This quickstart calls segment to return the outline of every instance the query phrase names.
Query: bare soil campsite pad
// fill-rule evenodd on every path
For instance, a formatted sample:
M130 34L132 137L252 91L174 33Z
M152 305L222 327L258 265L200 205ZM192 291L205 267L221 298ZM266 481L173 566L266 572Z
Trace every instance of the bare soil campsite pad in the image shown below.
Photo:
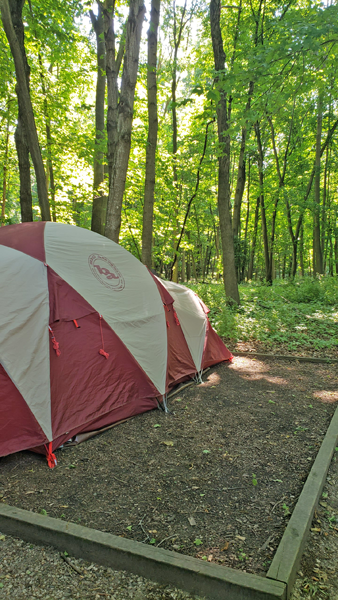
M5 503L165 548L257 574L266 572L317 453L338 401L338 366L236 357L232 364L222 364L205 373L203 384L185 388L168 402L171 413L167 415L157 410L136 417L77 446L57 451L58 467L53 470L48 469L45 458L29 452L20 453L0 459L0 499Z

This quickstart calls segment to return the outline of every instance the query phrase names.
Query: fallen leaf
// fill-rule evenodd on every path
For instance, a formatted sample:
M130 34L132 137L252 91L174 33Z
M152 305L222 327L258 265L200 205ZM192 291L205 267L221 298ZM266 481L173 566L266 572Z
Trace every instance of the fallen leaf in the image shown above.
M213 558L213 555L211 554L209 555L207 560L209 561L207 562L211 562Z
M163 441L162 444L163 444L170 447L174 446L174 442L170 441Z
M242 536L238 535L236 535L236 538L242 541L245 541L246 538Z
M189 524L192 526L195 526L196 525L196 521L195 521L194 517L188 517Z
M5 535L0 535L0 539L1 541L5 540L6 535L5 537Z
M222 549L221 547L221 551L223 552L227 550L228 550L229 546L229 541L226 541L224 545Z
M316 533L320 533L321 531L321 529L319 528L311 528L311 531Z

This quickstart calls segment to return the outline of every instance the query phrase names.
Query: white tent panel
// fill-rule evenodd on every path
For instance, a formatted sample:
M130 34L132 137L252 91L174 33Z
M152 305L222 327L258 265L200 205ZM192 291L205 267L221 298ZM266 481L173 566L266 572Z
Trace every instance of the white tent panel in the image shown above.
M202 307L199 299L193 291L181 285L170 281L160 280L174 299L174 307L176 311L190 352L196 367L197 372L201 371L201 366L207 326L207 318Z
M167 358L167 341L165 316L162 302L155 283L145 266L121 246L106 238L90 231L64 224L48 222L45 228L45 247L47 264L82 296L94 308L99 312L126 346L161 394L165 393Z
M0 296L1 300L0 315L0 362L23 397L48 439L52 441L50 378L49 338L49 301L47 275L47 269L43 263L21 252L0 244Z

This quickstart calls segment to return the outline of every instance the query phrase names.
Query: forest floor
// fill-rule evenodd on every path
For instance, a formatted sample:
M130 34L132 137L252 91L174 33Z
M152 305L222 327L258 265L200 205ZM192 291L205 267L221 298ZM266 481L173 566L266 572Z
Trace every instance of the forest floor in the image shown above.
M205 373L204 383L185 388L168 402L172 414L167 415L157 410L136 417L80 445L57 451L58 467L53 470L48 469L45 458L28 452L17 453L0 459L0 500L9 504L125 537L249 572L263 575L267 571L326 431L338 400L338 375L336 365L305 363L237 357L231 364L222 364ZM331 504L326 526L334 526L338 519L337 503ZM304 569L305 578L314 567L310 565Z
M198 294L210 309L209 317L212 325L232 351L245 351L324 358L338 359L338 278L324 278L317 280L306 278L293 281L280 280L269 286L255 282L244 283L239 286L240 290L241 304L238 308L226 306L223 284L219 283L190 285Z

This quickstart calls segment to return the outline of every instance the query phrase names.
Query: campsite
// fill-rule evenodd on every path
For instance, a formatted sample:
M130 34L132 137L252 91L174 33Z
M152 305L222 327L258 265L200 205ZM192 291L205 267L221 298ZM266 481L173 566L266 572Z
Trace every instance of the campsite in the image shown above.
M42 457L29 453L13 454L1 460L1 499L9 504L104 531L180 552L250 572L264 574L268 568L334 411L337 386L336 365L317 365L315 371L306 364L238 357L233 364L213 368L205 374L203 384L194 384L168 400L171 415L155 410L139 416L77 446L57 451L58 467L52 470L48 469ZM303 578L312 582L314 564L310 559ZM314 523L313 528L327 527L334 512L323 518L323 524ZM324 386L327 396L318 397Z
M239 0L228 5L216 0L0 0L0 600L101 600L316 600L337 600L338 512L338 91L337 84L338 0Z

